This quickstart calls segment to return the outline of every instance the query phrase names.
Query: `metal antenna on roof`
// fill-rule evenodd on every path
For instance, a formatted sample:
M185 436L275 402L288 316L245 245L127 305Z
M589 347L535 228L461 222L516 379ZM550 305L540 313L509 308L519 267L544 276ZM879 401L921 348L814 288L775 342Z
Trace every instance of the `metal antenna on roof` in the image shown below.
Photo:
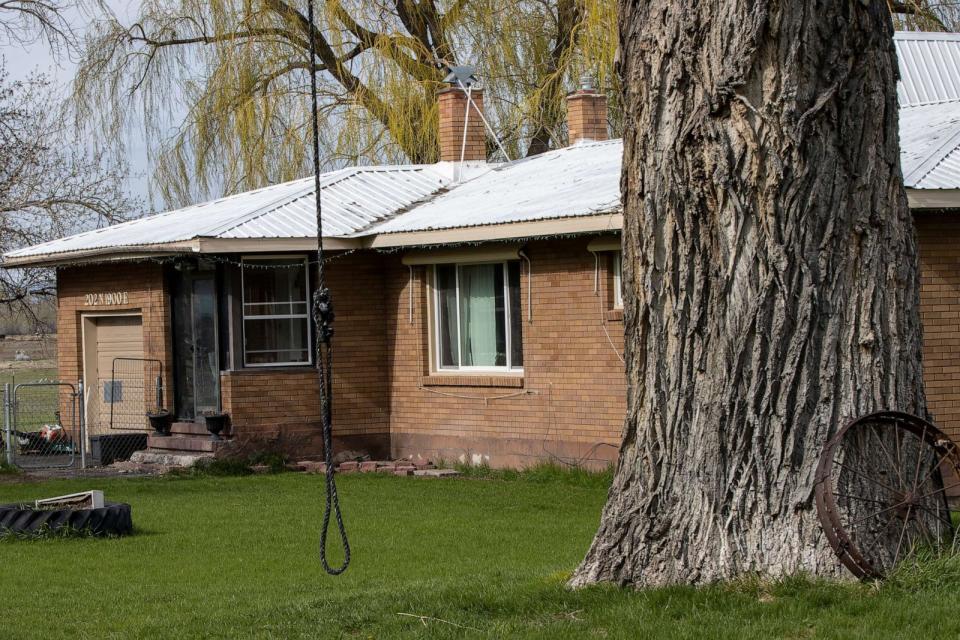
M317 288L313 297L313 315L317 328L316 363L318 375L323 445L325 460L325 474L326 500L319 546L319 554L324 570L331 575L340 575L347 569L351 558L349 542L343 521L334 475L332 444L332 345L334 312L330 292L325 283L318 123L318 98L315 61L316 57L316 32L313 0L308 0L308 20L310 27L310 64L312 133L317 239L318 275ZM331 514L335 516L344 554L343 564L338 567L332 567L328 564L326 546Z
M444 82L458 84L462 89L464 86L471 87L479 82L475 74L475 67L467 65L454 65L447 63L443 63L449 74L444 78Z
M477 107L472 98L472 90L474 85L480 83L475 74L475 67L468 65L455 65L439 57L436 61L437 68L445 69L449 72L443 81L450 84L455 84L466 94L467 104L464 125L464 130L460 162L463 162L466 147L467 129L471 107L476 111L488 132L494 140L508 162L511 160L500 139L485 117L482 111Z

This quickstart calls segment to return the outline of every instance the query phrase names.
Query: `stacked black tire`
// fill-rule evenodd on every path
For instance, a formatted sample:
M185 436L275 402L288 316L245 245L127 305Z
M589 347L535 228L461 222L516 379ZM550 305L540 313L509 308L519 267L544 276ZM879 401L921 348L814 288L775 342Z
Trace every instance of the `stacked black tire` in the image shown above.
M0 535L27 535L71 529L91 536L119 536L131 534L133 528L130 504L107 502L103 508L89 509L69 509L37 510L29 505L17 504L0 505Z

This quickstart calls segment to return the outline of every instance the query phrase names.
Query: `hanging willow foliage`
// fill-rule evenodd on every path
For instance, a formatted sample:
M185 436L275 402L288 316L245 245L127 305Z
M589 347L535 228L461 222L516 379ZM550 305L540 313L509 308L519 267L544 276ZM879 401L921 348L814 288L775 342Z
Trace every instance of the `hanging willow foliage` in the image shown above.
M149 146L158 194L168 205L185 204L206 196L257 187L302 176L307 172L308 71L319 71L321 142L326 168L374 162L434 162L438 156L435 95L444 75L435 60L476 65L486 91L485 103L493 125L512 159L565 145L565 96L586 73L610 96L609 122L615 136L620 130L619 87L613 64L616 51L616 0L328 0L319 3L318 57L310 61L304 0L146 0L132 25L111 15L91 27L73 89L79 122L103 133L102 139L119 151L132 132ZM902 11L906 26L937 28L944 26L924 0L891 1L891 10Z
M73 89L80 122L104 132L103 139L116 143L140 126L155 159L154 182L167 204L185 203L215 192L253 188L303 175L307 166L308 76L312 64L319 73L322 150L328 167L375 162L434 162L438 156L436 95L445 74L435 61L477 65L491 119L512 158L564 145L564 96L586 72L610 95L613 130L619 128L613 62L616 50L614 0L523 0L511 3L494 0L332 0L319 3L318 59L309 60L305 3L280 0L150 0L142 4L137 21L126 25L113 16L92 26Z

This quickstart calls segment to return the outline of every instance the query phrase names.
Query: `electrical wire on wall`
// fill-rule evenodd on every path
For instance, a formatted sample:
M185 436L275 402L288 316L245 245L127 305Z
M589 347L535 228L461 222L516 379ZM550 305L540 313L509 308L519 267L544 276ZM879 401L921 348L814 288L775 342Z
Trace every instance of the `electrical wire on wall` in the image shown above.
M325 571L332 576L342 574L349 566L351 555L335 481L332 445L332 375L333 353L332 345L334 312L330 292L325 283L325 270L321 192L318 121L318 101L315 60L316 56L316 39L313 0L308 0L308 19L310 27L310 54L311 114L316 213L317 255L318 279L313 301L313 315L317 328L317 340L316 349L323 445L325 460L325 477L326 499L319 546L320 560ZM343 563L338 567L332 567L327 560L327 540L331 516L335 517L344 554Z
M600 315L600 324L602 329L611 348L621 363L625 363L625 359L616 346L607 328L607 322L604 296L601 295L599 284L600 260L598 251L590 251L593 253L595 265L594 280L594 295L597 296Z

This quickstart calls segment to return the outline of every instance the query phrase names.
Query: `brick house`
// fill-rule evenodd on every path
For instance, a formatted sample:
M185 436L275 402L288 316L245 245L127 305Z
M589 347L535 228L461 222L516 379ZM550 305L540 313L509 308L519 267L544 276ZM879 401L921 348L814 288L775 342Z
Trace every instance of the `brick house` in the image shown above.
M615 460L625 406L619 262L621 142L607 139L605 98L586 88L568 98L569 147L501 165L487 164L484 129L480 118L463 119L468 105L464 92L450 88L439 94L441 161L435 165L359 167L330 172L322 178L327 277L337 309L334 390L335 447L382 457L425 457L504 466L553 459L599 465ZM230 414L235 440L310 455L321 453L309 299L316 274L312 178L252 191L7 253L3 267L55 266L59 298L58 351L62 379L86 381L88 433L102 429L107 404L116 404L110 363L121 357L157 360L168 406L186 424L213 410ZM927 392L934 419L956 438L960 431L960 70L960 38L942 34L899 34L902 170L920 241ZM212 446L203 437L184 436L150 440L153 447L192 449ZM474 88L475 108L482 108L482 92ZM145 429L141 405L131 409Z

